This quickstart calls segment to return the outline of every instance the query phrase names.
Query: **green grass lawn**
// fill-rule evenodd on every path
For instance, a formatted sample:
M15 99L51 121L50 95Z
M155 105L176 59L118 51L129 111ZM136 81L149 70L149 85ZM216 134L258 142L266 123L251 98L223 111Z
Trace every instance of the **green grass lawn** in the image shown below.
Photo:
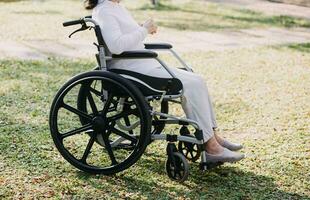
M190 178L183 184L176 183L168 179L164 169L165 157L165 143L156 142L149 147L142 158L131 168L114 176L89 175L74 168L63 159L55 148L49 133L48 120L49 109L54 95L63 83L75 74L90 70L95 63L88 60L77 61L54 59L42 62L34 61L4 60L0 61L0 160L0 199L38 198L77 199L125 198L130 199L266 199L310 199L309 153L310 109L310 68L309 44L295 45L220 52L193 52L184 56L197 71L204 76L214 101L221 133L230 139L242 142L245 146L243 152L247 154L247 158L236 164L227 164L218 169L206 172L199 171L197 163L191 163ZM180 108L174 107L173 112L180 114Z
M310 199L310 84L310 43L281 46L261 47L218 52L203 51L199 52L190 51L184 56L197 73L204 75L214 102L221 134L229 139L243 143L246 147L241 151L247 154L247 158L236 164L227 164L215 170L202 172L198 169L198 163L191 163L190 178L183 184L173 182L167 177L164 167L166 158L165 151L166 143L156 142L150 145L140 160L131 168L114 176L89 175L78 170L65 161L56 150L49 132L48 119L49 110L54 96L65 81L78 73L91 70L95 65L94 60L70 60L52 57L45 61L0 60L0 199L41 199L45 198L62 199L212 199ZM172 34L177 31L226 31L246 28L295 27L310 27L310 21L286 16L266 16L261 13L208 3L202 0L189 1L185 0L162 1L158 8L152 9L148 0L124 0L125 5L131 9L138 20L142 21L150 17L154 17L163 30ZM65 40L69 31L60 25L64 21L77 18L90 14L82 8L79 0L50 1L13 1L9 3L0 2L0 41L11 40L21 42L36 40L50 40L54 41ZM175 106L170 109L177 115L182 115L180 107ZM84 38L93 37L90 33L78 36ZM164 56L171 63L175 63L170 57ZM177 127L167 127L168 132Z

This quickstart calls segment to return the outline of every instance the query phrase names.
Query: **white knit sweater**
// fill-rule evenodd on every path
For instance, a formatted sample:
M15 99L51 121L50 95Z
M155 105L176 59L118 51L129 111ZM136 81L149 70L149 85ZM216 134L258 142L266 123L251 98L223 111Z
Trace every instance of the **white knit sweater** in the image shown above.
M147 30L141 26L137 23L126 9L118 3L113 2L108 0L100 0L98 4L94 9L92 15L94 20L98 22L101 28L103 36L108 47L112 54L119 54L124 51L135 50L139 50L144 49L143 41L147 35Z
M124 7L118 3L113 2L108 0L99 0L98 4L93 10L92 16L99 24L105 41L111 53L115 54L119 54L125 51L140 50L144 50L145 48L143 41L144 41L148 33L146 29L138 24ZM154 73L155 71L159 71L158 69L163 67L154 59L132 59L130 60L114 60L110 63L109 68L115 68L124 69L134 71L144 74L163 77L169 76L165 70L159 74Z

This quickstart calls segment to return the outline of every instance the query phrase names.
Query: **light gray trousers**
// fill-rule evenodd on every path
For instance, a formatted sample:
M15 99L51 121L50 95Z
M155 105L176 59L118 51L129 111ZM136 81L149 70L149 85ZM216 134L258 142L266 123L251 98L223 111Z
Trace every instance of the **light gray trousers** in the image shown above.
M177 78L181 80L182 84L183 84L184 94L182 98L182 107L185 113L187 118L197 121L203 132L204 141L208 141L214 134L213 129L217 127L216 118L207 86L202 76L194 73L175 68L171 68L172 72L175 74Z

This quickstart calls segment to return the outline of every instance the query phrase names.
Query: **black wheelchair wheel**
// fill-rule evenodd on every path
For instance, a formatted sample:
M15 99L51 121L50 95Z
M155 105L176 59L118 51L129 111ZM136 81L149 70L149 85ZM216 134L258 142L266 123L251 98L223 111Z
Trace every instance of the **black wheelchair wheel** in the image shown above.
M93 71L78 75L67 82L57 93L52 104L50 114L50 128L52 137L57 148L63 157L74 166L83 171L90 173L110 175L125 170L136 162L141 156L150 140L151 132L151 118L148 105L144 97L141 93L132 83L118 75L110 72ZM131 134L119 129L118 120L125 118L136 123L131 128ZM125 142L132 144L131 150L118 149L113 147ZM85 95L81 97L81 92ZM83 101L83 97L88 97Z
M172 155L174 160L170 159L169 156L166 162L166 169L168 177L173 180L179 182L183 182L186 180L187 180L189 173L189 165L186 159L181 153L177 152L173 152L173 154Z

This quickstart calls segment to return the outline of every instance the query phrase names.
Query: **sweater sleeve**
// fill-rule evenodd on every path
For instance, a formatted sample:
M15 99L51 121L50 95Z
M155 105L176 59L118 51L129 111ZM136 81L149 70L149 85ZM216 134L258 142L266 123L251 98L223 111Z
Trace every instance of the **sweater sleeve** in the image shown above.
M122 34L119 23L118 22L113 15L105 15L103 19L103 20L100 21L100 25L103 36L106 43L111 53L116 54L120 54L125 51L130 50L135 47L138 43L143 41L146 38L147 34L147 30L143 27L139 27L134 31L126 34Z

